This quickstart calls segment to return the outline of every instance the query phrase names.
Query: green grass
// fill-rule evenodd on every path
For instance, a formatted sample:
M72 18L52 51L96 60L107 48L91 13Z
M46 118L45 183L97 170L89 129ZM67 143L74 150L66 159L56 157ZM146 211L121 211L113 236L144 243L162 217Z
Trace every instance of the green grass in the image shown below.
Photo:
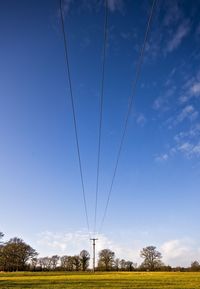
M119 289L158 289L156 288L165 289L200 289L200 273L183 273L179 272L173 273L162 273L158 272L150 273L128 272L112 273L73 273L53 272L31 273L18 272L20 273L0 273L0 288L3 289L11 288L16 289L30 288L35 289L76 289L93 289L97 288L102 289L106 288Z

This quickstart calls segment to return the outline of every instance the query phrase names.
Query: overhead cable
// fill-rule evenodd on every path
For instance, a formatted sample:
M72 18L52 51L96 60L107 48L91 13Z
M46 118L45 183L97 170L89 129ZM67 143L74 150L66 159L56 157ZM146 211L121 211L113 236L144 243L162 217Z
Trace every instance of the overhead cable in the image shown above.
M67 35L65 27L63 11L62 2L62 0L60 0L60 13L62 30L64 46L65 56L66 72L66 76L67 76L70 94L71 103L73 116L73 121L75 133L76 145L79 167L81 183L82 188L82 192L84 207L85 214L87 227L89 235L90 235L90 231L88 214L86 198L84 181L83 178L83 174L81 158L79 141L77 127L76 113L75 110L74 99L72 85L70 69L69 58L68 48Z
M97 165L96 184L95 204L95 208L94 225L94 235L96 231L97 214L98 204L99 180L100 163L101 147L101 141L102 129L103 109L104 92L105 72L106 49L107 48L108 28L108 0L105 0L105 11L104 30L103 49L102 69L101 87L100 94L100 106L99 123L99 127L98 146Z
M114 183L116 176L118 166L120 157L122 150L127 129L128 123L130 116L132 108L137 85L140 75L143 62L144 54L148 37L148 36L150 32L151 26L153 19L154 13L156 6L158 0L153 0L148 19L145 33L143 42L141 47L139 56L138 61L136 67L136 71L135 76L133 81L132 94L131 94L126 117L122 135L120 142L119 148L117 154L116 162L115 163L114 172L112 176L111 182L105 207L102 219L99 232L101 232L104 224L107 212Z

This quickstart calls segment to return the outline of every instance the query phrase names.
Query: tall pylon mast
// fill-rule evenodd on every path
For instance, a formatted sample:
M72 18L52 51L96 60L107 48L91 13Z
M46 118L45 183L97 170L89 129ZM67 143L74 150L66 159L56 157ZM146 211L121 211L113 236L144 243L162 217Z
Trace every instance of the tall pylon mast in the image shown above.
M93 272L95 272L95 252L96 240L99 240L96 238L92 238L89 240L93 241L93 245L92 243L93 247Z

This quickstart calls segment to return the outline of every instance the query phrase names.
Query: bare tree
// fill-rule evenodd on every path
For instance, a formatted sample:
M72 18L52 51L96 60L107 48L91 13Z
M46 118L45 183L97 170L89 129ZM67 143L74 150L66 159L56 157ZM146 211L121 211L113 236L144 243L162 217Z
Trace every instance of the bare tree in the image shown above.
M114 269L117 271L119 271L120 265L120 259L118 258L117 257L114 261Z
M58 264L60 257L57 255L55 255L51 257L51 267L54 271L55 270Z
M115 253L109 249L104 249L100 251L99 254L98 267L107 270L105 271L110 271L108 270L112 269L114 261L115 255Z
M120 262L120 269L123 271L127 270L126 269L126 261L123 259L121 259Z
M63 256L60 258L61 268L67 270L68 262L68 256Z
M191 264L191 271L195 271L193 272L197 271L200 271L200 265L198 261L193 261Z
M38 260L35 256L34 258L32 258L30 262L30 266L31 270L35 271L38 264Z
M74 258L72 256L68 256L67 261L67 271L73 271L74 269Z
M153 271L159 268L163 265L161 261L162 256L160 252L156 250L156 247L154 246L150 246L143 248L141 252L140 251L140 255L144 260L142 264L141 263L141 268L142 268L146 270Z
M81 266L80 256L76 255L74 256L73 257L73 262L75 270L78 271L80 270Z
M74 269L74 257L65 255L66 256L62 256L60 259L61 263L61 267L67 271L73 271Z
M41 270L42 268L43 270L43 258L41 257L39 258L38 259L38 264Z
M125 267L126 271L133 271L135 267L134 268L135 264L131 261L126 261L125 263Z
M42 270L50 270L51 266L51 259L48 257L42 257L38 259L38 263L40 266Z
M46 267L48 270L51 270L51 257L45 257Z
M83 249L80 253L80 259L82 271L86 271L88 269L89 265L90 255L88 251L84 250Z

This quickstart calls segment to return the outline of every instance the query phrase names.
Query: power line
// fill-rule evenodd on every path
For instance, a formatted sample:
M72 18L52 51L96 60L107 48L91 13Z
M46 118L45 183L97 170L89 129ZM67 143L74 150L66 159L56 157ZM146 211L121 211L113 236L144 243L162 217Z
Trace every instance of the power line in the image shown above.
M107 200L100 227L100 233L102 230L102 228L105 220L112 191L114 182L115 180L117 170L122 149L124 142L125 137L128 123L131 112L132 107L135 93L137 84L138 82L141 71L146 44L147 40L150 30L153 17L155 8L156 6L157 0L153 0L147 24L147 26L144 38L143 44L142 44L137 64L135 77L133 81L133 85L132 94L130 98L128 109L125 121L125 123L118 151L115 165L110 187Z
M60 0L60 10L61 22L63 38L65 54L66 72L69 86L71 103L72 107L73 119L75 134L76 141L76 145L78 157L79 167L81 182L82 187L82 191L84 206L86 220L88 232L90 236L89 224L88 213L86 199L84 182L83 177L82 165L80 153L80 147L79 143L77 127L77 123L75 109L73 93L72 86L71 75L70 71L69 58L67 42L66 30L65 29L63 12L62 5L62 0Z
M104 90L105 70L106 49L107 43L107 39L108 29L107 25L108 21L108 5L107 0L105 0L105 12L104 31L103 50L102 70L101 88L100 99L100 109L99 128L98 148L97 165L96 185L95 203L95 207L94 226L94 235L96 231L97 209L98 200L99 184L99 176L100 164L101 144L102 125L103 111L103 106Z

